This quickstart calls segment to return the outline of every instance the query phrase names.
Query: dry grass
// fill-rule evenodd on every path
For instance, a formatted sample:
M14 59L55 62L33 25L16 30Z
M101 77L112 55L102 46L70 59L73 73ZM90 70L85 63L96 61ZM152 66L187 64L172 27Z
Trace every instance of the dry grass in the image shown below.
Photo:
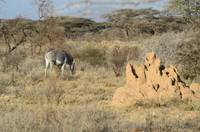
M87 58L82 58L83 51L88 52L87 48L92 46L92 55L98 52L103 53L100 50L104 49L103 59L107 59L112 50L118 45L120 48L127 47L133 48L138 47L141 52L135 60L130 60L136 63L137 59L143 56L144 52L155 50L162 59L173 58L172 55L173 44L179 43L184 33L177 35L173 33L168 33L161 36L155 36L149 39L145 40L125 42L115 41L94 42L80 41L66 41L65 45L71 52L75 56L77 64L76 73L73 77L67 72L64 78L60 77L56 70L48 74L48 78L44 78L44 61L42 55L30 56L29 54L19 62L17 70L11 68L6 71L1 70L0 75L0 131L11 132L57 132L75 132L79 131L84 132L98 132L147 131L199 131L200 127L198 123L200 120L200 115L199 110L200 106L198 102L192 104L184 102L169 102L163 105L159 105L152 102L148 103L139 103L138 105L120 109L110 106L110 102L112 98L114 91L125 83L125 78L123 74L117 78L116 77L109 64L108 60L100 60L107 63L105 65L100 63L99 64L99 59L96 63L96 57L92 58L93 63L90 63L91 60ZM167 45L166 52L163 52L165 48L159 47L160 44ZM96 52L93 51L94 48Z

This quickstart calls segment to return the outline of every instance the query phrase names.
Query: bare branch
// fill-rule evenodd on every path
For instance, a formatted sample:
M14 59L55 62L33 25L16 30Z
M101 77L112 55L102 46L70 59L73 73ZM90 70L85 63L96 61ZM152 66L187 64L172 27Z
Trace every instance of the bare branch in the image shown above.
M38 13L39 20L45 19L51 16L53 16L54 10L53 1L51 0L34 0L34 4L36 5Z

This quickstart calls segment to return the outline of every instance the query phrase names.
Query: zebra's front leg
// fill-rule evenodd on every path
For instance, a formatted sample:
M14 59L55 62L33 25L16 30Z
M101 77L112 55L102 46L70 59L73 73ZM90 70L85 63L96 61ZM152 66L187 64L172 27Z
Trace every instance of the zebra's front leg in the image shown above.
M64 78L64 73L66 65L67 64L63 64L61 68L61 73Z
M50 63L47 61L46 60L45 72L45 79L47 76L47 71L49 67Z
M52 73L54 63L52 62L50 62L50 69Z
M45 68L45 79L47 76L47 69L49 68Z

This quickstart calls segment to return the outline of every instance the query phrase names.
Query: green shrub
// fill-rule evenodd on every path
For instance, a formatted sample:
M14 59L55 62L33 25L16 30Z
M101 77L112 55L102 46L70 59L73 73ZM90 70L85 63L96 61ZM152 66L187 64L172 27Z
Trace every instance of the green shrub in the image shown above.
M182 74L185 79L189 79L193 80L194 79L199 75L200 75L200 43L200 33L198 32L196 32L192 38L188 41L186 41L182 43L177 46L177 54L176 52L177 59L176 59L178 63L182 64L183 70L182 69Z
M83 49L80 54L80 60L84 61L88 63L93 66L101 66L106 65L106 51L104 49L100 48L90 47L90 46L88 47Z

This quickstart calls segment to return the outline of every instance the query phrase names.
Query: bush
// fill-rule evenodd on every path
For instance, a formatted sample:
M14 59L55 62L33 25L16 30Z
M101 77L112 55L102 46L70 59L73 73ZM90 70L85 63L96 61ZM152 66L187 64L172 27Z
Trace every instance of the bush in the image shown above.
M139 56L139 51L138 47L123 47L121 48L117 46L111 51L109 62L110 61L111 64L114 72L116 76L120 76L123 68L125 64L126 64L128 60L136 60Z
M185 79L189 79L193 80L194 79L199 75L200 75L200 43L200 33L198 32L196 33L194 33L194 35L191 40L187 41L186 41L182 43L177 46L177 54L176 52L177 59L176 59L178 63L182 64L183 70L182 69L182 74Z
M25 57L21 54L19 53L17 53L12 55L10 54L3 55L5 56L2 58L2 68L4 72L10 69L11 70L15 69L17 72L19 69L19 65L23 59Z
M106 65L106 51L102 48L89 47L85 48L81 51L80 56L80 60L84 61L92 65L93 66L102 66Z

